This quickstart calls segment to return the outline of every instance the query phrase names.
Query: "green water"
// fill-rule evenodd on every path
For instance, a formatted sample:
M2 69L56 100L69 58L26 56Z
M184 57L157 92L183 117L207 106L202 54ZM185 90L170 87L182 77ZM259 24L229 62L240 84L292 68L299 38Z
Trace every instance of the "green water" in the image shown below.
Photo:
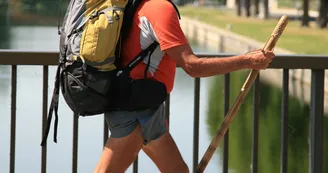
M282 93L281 89L273 87L265 83L260 83L260 104L259 127L259 149L258 156L259 160L258 167L258 172L265 173L276 173L280 172L281 113ZM289 97L289 103L288 154L288 173L304 173L308 172L309 166L309 146L308 142L309 138L309 105L303 104L296 99ZM250 172L251 168L252 127L252 105L253 101L251 89L248 95L245 99L236 117L231 124L229 130L229 167L239 173L245 173ZM208 125L211 136L214 136L223 119L223 94L224 90L223 86L224 80L223 76L216 77L209 92L210 97L208 102L209 110L207 120ZM231 106L240 90L247 76L249 71L239 71L231 73L230 94L230 104ZM328 147L324 147L324 172L328 172ZM327 133L324 137L324 146L327 145L328 138ZM324 117L324 126L328 126L328 118Z

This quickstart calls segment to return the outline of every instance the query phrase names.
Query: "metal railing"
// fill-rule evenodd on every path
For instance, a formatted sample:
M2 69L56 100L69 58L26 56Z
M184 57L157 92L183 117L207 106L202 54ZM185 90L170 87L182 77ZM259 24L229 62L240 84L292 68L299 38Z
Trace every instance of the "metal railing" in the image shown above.
M328 56L304 55L277 55L275 59L268 68L283 69L282 86L282 96L281 119L282 124L281 135L281 173L287 173L287 165L288 157L287 153L288 143L288 105L289 69L312 69L311 84L310 123L310 153L309 157L310 163L309 173L323 173L323 134L324 96L324 70L328 68ZM11 121L10 144L10 173L15 173L16 119L17 76L17 65L38 65L43 66L43 99L42 112L43 116L42 121L42 134L44 131L47 117L48 105L48 82L49 66L57 65L58 57L58 52L32 52L12 50L0 50L0 65L11 65L12 72L11 77ZM252 173L258 173L258 140L259 118L259 93L260 84L258 76L253 88L253 116L252 149ZM199 131L200 85L200 78L194 78L195 85L194 90L194 121L193 144L193 164L192 173L195 170L199 161ZM76 173L78 169L78 130L79 126L77 115L74 115L73 128L72 173ZM224 115L228 112L230 99L230 73L224 75ZM229 133L228 130L224 138L223 153L223 173L228 173L228 153ZM43 147L41 153L41 173L46 173L47 157L47 148ZM224 57L233 56L236 54L196 54L200 57ZM170 96L166 102L166 114L169 120L170 100ZM108 129L106 123L104 123L104 144L108 137ZM138 159L134 162L133 169L134 173L138 172Z

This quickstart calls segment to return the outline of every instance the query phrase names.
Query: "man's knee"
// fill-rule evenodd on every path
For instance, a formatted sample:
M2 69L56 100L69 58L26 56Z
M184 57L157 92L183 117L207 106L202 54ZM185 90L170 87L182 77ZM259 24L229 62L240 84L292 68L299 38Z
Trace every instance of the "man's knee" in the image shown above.
M159 138L155 140L150 142L148 145L143 147L143 149L148 156L153 160L160 170L161 172L166 173L189 173L189 169L185 162L184 161L181 154L178 149L172 137L169 133L165 133L164 135Z
M123 173L129 166L134 160L140 150L142 146L142 142L143 142L140 131L140 127L137 127L132 133L125 137L119 138L109 138L103 151L102 155L94 172L95 173L109 173L107 172L114 173Z

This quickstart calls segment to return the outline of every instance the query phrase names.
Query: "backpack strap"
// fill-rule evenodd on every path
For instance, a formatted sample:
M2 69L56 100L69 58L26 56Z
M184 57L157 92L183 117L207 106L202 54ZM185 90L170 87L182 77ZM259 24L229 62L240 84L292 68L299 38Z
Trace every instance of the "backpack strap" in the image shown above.
M117 72L117 76L121 75L124 71L125 74L125 72L129 73L134 67L142 61L144 60L147 55L152 53L156 48L159 44L158 42L154 41L150 46L143 50L131 61L130 62L129 64L122 69Z
M41 144L41 146L45 146L46 142L49 132L52 118L53 112L54 111L55 111L55 115L54 134L54 142L57 143L57 138L58 120L58 104L59 98L60 80L60 73L63 62L61 62L58 66L57 68L55 80L54 89L52 98L49 110L46 126L46 128Z
M155 50L158 44L159 43L155 42L153 43L157 43L155 47L155 44L153 49L152 47L151 50L149 52L149 56L148 60L147 65L144 71L144 76L145 80L147 77L147 73L150 65L151 57L152 54Z

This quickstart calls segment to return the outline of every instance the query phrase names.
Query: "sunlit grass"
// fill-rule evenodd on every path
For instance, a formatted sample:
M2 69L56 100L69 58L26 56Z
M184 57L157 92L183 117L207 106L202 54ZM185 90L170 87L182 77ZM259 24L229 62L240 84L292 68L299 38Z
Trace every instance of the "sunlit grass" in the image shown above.
M261 19L241 17L237 17L234 12L221 10L212 8L198 7L197 8L189 6L184 7L179 7L180 13L184 16L197 19L201 21L221 28L225 28L229 23L232 27L232 31L239 34L264 42L267 40L277 23L278 19L263 20ZM299 54L328 54L328 29L321 29L317 28L315 24L311 22L310 28L306 28L300 27L300 21L290 21L279 41L278 46L285 49L292 51Z

